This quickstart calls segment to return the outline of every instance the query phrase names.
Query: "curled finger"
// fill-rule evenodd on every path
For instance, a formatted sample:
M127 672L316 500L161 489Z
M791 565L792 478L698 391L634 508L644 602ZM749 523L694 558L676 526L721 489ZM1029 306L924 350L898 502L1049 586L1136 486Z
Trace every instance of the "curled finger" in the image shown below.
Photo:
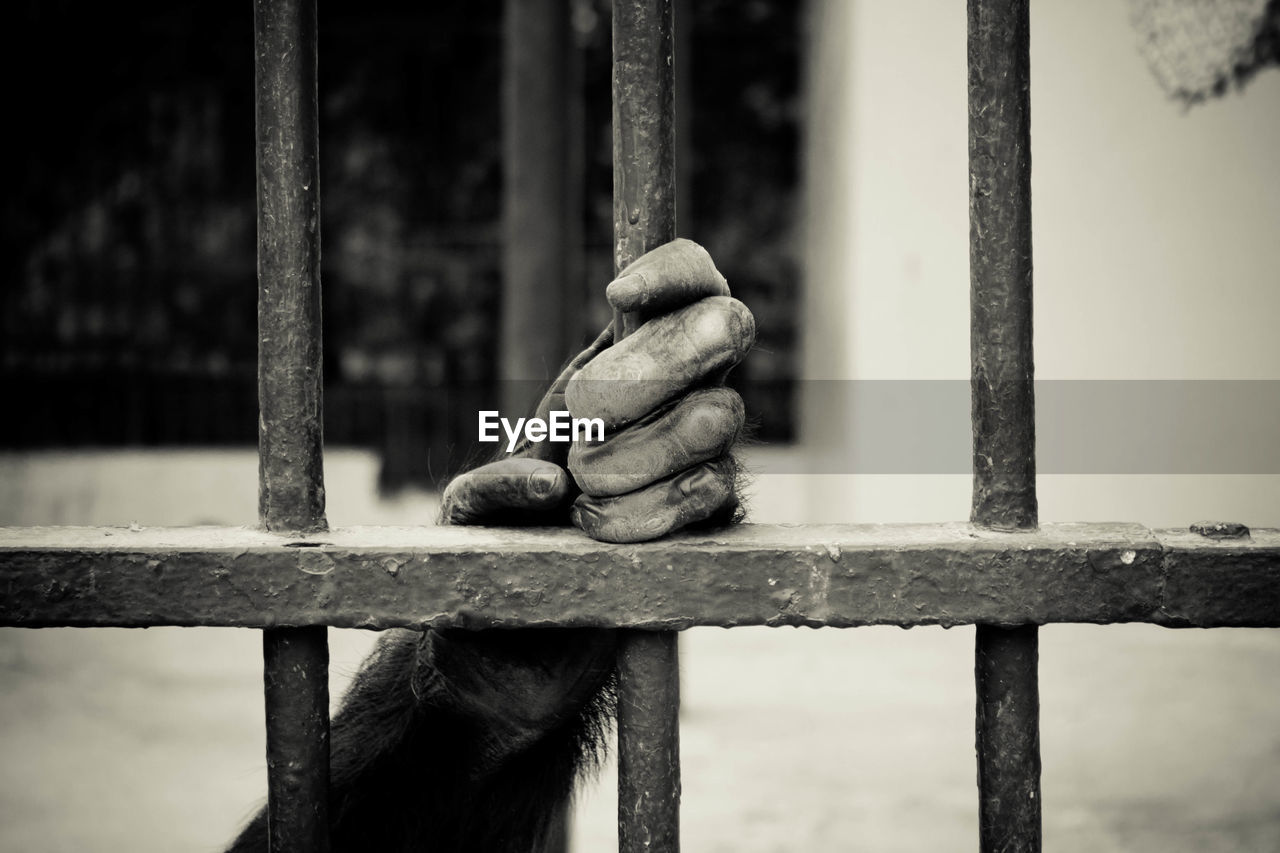
M641 489L618 496L596 498L583 494L575 500L571 512L572 522L595 540L617 543L632 543L656 539L687 526L732 513L737 506L735 491L736 463L728 456L709 462L705 462Z
M738 394L730 388L716 387L694 390L672 407L621 430L602 443L575 441L568 454L569 469L580 490L594 497L614 496L633 491L702 462L724 456L736 439L745 419L743 402Z
M573 417L600 418L608 429L634 422L673 399L737 364L751 347L755 337L754 318L744 304L730 297L713 296L644 323L637 331L596 356L570 379L565 390L565 401Z

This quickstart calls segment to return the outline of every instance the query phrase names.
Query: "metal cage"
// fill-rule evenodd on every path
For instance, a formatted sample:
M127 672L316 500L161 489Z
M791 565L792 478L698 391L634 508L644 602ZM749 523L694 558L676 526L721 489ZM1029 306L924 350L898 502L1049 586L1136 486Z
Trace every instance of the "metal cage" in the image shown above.
M973 505L970 522L944 525L743 526L638 545L598 544L576 531L439 528L327 529L322 473L315 0L255 0L259 241L260 529L163 529L13 528L0 530L0 624L15 626L237 626L263 629L271 849L327 851L328 709L326 628L599 626L625 629L620 649L619 756L619 838L624 853L677 850L679 802L677 632L694 625L977 625L977 733L981 850L1040 850L1041 816L1037 664L1037 626L1055 622L1146 622L1174 627L1280 626L1280 530L1154 531L1137 525L1037 524L1032 357L1028 0L968 0ZM672 0L614 0L615 263L619 267L675 235Z

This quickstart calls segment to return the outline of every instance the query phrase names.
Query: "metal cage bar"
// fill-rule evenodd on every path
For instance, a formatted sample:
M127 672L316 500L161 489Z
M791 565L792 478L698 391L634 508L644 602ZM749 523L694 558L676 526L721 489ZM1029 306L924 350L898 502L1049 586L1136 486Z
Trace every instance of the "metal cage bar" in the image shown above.
M1280 627L1280 529L1255 528L1239 538L1217 539L1185 529L1156 529L1130 524L1044 524L1035 532L998 532L963 523L782 526L750 524L625 546L596 542L573 528L352 527L306 537L310 547L264 531L239 528L0 528L0 625L29 627L197 625L256 628L308 624L379 630L394 628L510 628L548 626L672 630L703 626L1003 625L1140 622L1171 627Z
M326 529L322 447L321 298L315 0L255 0L255 49L258 222L259 515L265 529L284 532L308 532Z
M968 0L968 67L970 203L971 373L973 440L973 524L989 528L1033 532L1037 526L1033 377L1032 312L1029 10L1027 0ZM1041 848L1041 813L1038 684L1038 628L1034 625L1007 627L978 624L975 643L976 725L981 850L985 853L1014 850L1034 853Z
M268 775L268 828L269 850L275 853L324 853L329 850L328 795L329 778L328 653L326 626L263 630L264 668L264 696L266 708L266 748Z
M619 688L617 719L619 737L618 758L618 853L679 851L679 802L680 798L678 634L674 632L625 631L621 638L618 654Z
M645 252L675 238L674 17L672 0L615 0L612 23L613 61L612 83L615 271L620 270ZM679 850L679 810L680 788L678 736L679 691L678 676L678 638L674 632L623 631L619 638L618 755L619 853L674 853ZM615 339L631 332L641 318L619 315L614 320Z
M268 531L306 533L326 530L323 487L320 257L316 0L255 0L254 10L259 302L259 509L261 526ZM329 747L327 629L322 625L271 628L263 631L269 850L323 853L329 849L328 821Z

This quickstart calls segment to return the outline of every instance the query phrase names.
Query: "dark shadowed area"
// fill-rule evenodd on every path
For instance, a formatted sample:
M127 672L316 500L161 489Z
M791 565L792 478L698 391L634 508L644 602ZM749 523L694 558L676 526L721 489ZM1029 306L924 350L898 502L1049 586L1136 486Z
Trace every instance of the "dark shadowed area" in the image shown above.
M0 424L0 447L240 445L256 441L255 232L252 15L216 2L140 3L124 11L88 3L21 3L4 64L25 130L14 137L15 181L3 200L3 341L0 345L0 388L27 415ZM382 453L381 486L439 485L476 452L469 401L500 398L498 318L502 309L502 2L420 3L325 3L319 15L319 80L326 438L332 443L370 447ZM758 306L761 350L736 373L766 439L788 439L794 431L787 402L796 367L800 8L790 3L691 4L684 25L682 190L680 231L709 246L740 296ZM607 320L602 288L612 278L609 6L600 0L573 0L566 49L573 69L566 134L575 154L568 180L573 283L562 306L572 345L585 344Z

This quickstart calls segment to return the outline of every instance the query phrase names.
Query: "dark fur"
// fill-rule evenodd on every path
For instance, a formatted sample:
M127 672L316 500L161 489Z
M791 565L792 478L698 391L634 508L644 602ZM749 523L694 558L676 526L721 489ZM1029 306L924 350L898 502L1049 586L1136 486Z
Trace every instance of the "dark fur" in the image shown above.
M430 851L434 853L542 853L554 818L567 804L577 772L597 765L613 716L614 695L612 676L602 682L566 721L527 749L505 760L489 773L476 779L474 769L484 764L481 735L472 722L449 707L447 696L432 684L436 677L417 655L421 634L397 630L386 635L360 670L332 724L330 814L333 853ZM265 809L254 818L231 847L232 853L264 853L267 849Z

